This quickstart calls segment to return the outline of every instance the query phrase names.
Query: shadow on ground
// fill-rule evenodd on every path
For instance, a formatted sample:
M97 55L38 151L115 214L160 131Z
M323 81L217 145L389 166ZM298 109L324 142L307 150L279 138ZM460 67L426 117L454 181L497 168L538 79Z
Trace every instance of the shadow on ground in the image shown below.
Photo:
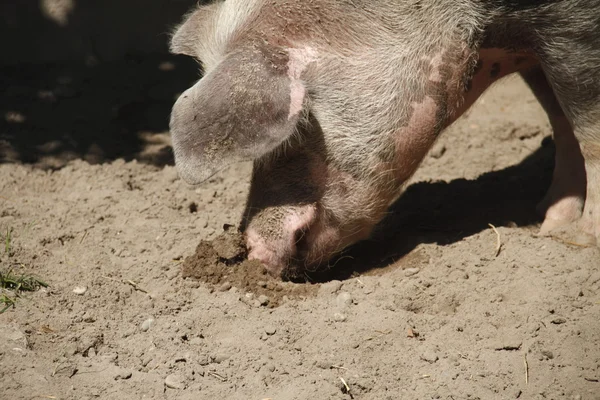
M459 179L449 182L420 182L409 186L404 194L390 209L390 214L378 227L371 239L354 245L329 263L335 267L309 275L308 280L316 282L347 279L352 276L391 266L422 243L434 243L445 245L457 242L469 236L490 228L488 224L499 226L527 226L542 221L534 208L544 195L551 182L553 168L554 146L549 137L538 150L519 164L499 171L487 173L474 180Z
M199 67L191 58L167 55L137 57L130 56L124 61L102 63L94 66L87 66L80 64L1 66L0 74L0 163L17 162L33 164L42 168L60 168L72 159L83 159L91 163L98 163L121 158L128 160L135 159L160 166L174 163L167 133L171 108L178 95L199 78Z

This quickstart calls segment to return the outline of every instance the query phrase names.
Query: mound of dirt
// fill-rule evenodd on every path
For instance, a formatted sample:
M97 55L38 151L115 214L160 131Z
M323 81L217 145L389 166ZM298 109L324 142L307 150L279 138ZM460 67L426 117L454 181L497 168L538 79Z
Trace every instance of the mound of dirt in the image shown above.
M182 276L187 279L195 279L209 284L217 290L226 291L234 287L242 289L247 293L243 299L256 306L277 307L287 298L304 298L315 294L319 285L307 283L302 284L279 281L271 277L265 268L258 260L247 260L247 250L244 244L242 235L237 228L231 225L224 225L224 232L212 240L201 240L196 249L195 253L184 260L182 271Z

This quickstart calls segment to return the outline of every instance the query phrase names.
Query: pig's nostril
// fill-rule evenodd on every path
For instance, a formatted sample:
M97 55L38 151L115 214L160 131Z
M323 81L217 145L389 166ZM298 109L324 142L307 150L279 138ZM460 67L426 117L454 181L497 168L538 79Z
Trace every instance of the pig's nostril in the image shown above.
M306 227L302 229L297 229L294 234L294 246L293 251L294 253L293 258L297 262L302 262L306 257L308 253L308 230Z

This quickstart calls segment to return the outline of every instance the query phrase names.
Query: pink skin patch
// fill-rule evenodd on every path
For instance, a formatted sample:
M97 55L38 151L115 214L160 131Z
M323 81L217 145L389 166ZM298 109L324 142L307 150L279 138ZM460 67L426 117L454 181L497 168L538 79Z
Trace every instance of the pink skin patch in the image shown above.
M307 205L293 210L286 216L282 224L282 231L279 239L266 241L254 228L249 227L246 232L246 239L249 250L249 259L255 259L261 262L273 276L279 276L286 267L289 260L296 255L297 249L297 231L307 231L309 226L316 220L316 210L314 205Z
M288 117L288 121L294 117L301 112L305 96L305 87L300 81L296 80L292 80L290 84L290 107Z
M418 166L426 153L435 139L434 130L436 122L436 116L438 108L434 99L430 97L426 97L421 103L413 103L414 110L408 125L399 130L396 134L396 163L395 167L398 179L404 180L409 178Z
M289 120L301 112L305 96L305 88L301 80L301 75L310 63L317 61L317 54L315 50L309 47L299 49L297 48L292 48L288 49L289 60L288 63L288 75L291 81L290 86L290 108L288 118Z
M440 72L440 68L443 64L442 59L442 55L441 53L436 55L431 59L430 64L432 68L432 71L429 80L433 82L439 83L443 80L442 79Z

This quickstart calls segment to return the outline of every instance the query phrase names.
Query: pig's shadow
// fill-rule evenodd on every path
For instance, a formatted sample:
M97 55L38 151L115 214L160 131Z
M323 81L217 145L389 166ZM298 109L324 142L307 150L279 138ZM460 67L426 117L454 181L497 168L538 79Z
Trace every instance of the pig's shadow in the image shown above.
M396 203L391 206L389 215L377 228L371 239L358 243L330 262L331 268L308 275L308 279L315 282L347 279L354 275L389 266L408 254L420 243L450 244L486 229L490 229L488 223L497 226L526 226L538 223L542 220L534 208L544 195L550 184L553 170L554 146L550 138L546 138L539 149L519 164L502 170L484 174L474 180L458 179L448 182L421 182L411 185Z
M172 152L167 134L170 112L176 97L198 79L198 65L190 57L155 54L143 57L129 56L125 59L91 66L76 63L0 66L0 163L30 163L41 168L60 168L75 159L83 159L92 164L107 162L120 158L161 166L174 164Z

